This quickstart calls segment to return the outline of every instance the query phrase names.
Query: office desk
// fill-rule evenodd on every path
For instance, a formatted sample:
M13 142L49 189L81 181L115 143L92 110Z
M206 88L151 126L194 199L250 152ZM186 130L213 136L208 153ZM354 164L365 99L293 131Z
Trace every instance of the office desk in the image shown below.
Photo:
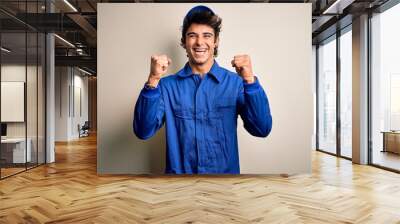
M1 139L2 150L1 153L2 159L5 159L6 163L20 163L31 162L31 145L32 143L30 138L27 139L26 155L25 152L25 138L7 138L5 139ZM25 161L26 159L27 157L27 161Z
M380 133L383 133L383 151L381 152L390 152L400 154L400 132L385 131Z

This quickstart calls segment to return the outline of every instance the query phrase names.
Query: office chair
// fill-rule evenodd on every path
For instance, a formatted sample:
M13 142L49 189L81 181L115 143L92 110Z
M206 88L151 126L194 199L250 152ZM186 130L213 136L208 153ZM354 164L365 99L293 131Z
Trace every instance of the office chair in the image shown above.
M85 121L84 125L81 128L79 124L78 126L79 132L79 138L82 137L86 137L90 134L88 133L90 128L89 121Z

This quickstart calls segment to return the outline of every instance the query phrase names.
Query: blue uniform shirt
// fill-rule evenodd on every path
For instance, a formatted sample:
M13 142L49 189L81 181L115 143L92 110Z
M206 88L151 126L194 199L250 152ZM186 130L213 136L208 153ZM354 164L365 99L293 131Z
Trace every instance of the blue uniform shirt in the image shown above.
M237 136L237 119L239 114L244 122L244 127L252 136L265 137L270 133L272 126L272 119L268 99L257 78L253 84L246 84L238 74L221 67L215 61L209 72L202 78L197 74L193 74L192 70L188 63L180 71L173 75L163 77L156 88L152 89L145 86L142 90L135 105L133 128L136 135L141 139L147 139L153 136L159 128L161 128L165 122L166 128L167 155L166 160L166 173L185 174L203 173L216 174L221 174L225 173L234 174L240 173Z

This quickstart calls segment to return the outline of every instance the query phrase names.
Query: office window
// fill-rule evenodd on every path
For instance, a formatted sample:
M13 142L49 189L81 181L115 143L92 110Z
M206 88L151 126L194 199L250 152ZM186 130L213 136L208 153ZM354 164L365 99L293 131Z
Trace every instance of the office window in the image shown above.
M1 49L0 66L1 96L0 100L1 104L0 108L1 114L1 131L2 137L0 147L0 179L27 170L45 162L45 60L46 56L45 49L45 35L33 27L29 26L0 11L0 18L8 23L0 23L0 43ZM42 13L43 9L44 1L19 1L15 10L22 15L25 13ZM0 6L6 6L15 5L15 2L1 2Z
M333 36L330 41L320 44L318 48L318 118L318 149L325 151L332 153L336 153L336 40Z
M400 43L400 31L398 27L400 23L400 3L382 13L373 15L371 21L372 43L371 56L372 60L371 87L371 93L372 97L370 102L372 106L371 117L372 123L371 127L372 139L372 163L378 165L393 169L400 170L400 76L400 65L399 61Z
M341 145L340 150L341 156L344 156L350 158L352 157L352 37L351 26L344 30L340 37L340 119L341 123L340 128L340 133Z
M26 32L6 33L1 33L1 45L2 49L1 56L1 75L0 79L1 83L1 100L1 123L6 127L6 131L2 133L2 137L0 149L1 161L0 165L1 169L1 177L5 177L25 170L26 161L31 158L30 144L26 140L26 117L25 119L26 80Z

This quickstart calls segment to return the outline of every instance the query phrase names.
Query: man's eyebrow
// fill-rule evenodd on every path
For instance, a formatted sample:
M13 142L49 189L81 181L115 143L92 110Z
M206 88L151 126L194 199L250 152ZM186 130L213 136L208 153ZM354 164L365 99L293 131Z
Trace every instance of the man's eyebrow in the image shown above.
M193 32L189 32L185 35L190 35L195 34L193 35L198 35L198 33ZM201 34L206 35L204 34L209 35L215 35L213 33L209 32L204 32Z

